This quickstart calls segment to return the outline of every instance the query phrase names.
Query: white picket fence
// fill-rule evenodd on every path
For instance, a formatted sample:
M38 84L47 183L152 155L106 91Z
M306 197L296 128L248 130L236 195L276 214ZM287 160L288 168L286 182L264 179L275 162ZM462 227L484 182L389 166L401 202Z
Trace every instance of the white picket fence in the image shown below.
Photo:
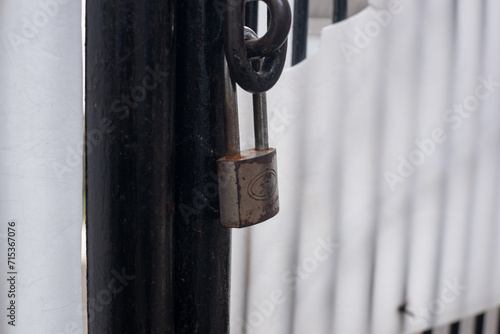
M319 50L297 66L287 69L276 87L268 93L271 141L278 151L281 212L277 217L259 226L234 232L232 275L231 333L282 334L381 334L414 333L445 325L500 305L500 177L500 2L496 0L401 1L376 1L381 10L370 7L344 21L327 27L322 32ZM240 124L247 125L241 132L245 147L252 147L251 99L240 91ZM404 304L409 314L397 312ZM494 311L486 318L495 322ZM460 331L467 333L465 324Z

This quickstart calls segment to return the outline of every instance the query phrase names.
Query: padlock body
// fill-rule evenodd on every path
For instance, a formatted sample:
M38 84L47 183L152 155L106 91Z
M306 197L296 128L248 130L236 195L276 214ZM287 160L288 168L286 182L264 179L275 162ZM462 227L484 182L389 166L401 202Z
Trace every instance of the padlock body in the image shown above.
M279 206L276 150L270 147L268 150L260 151L253 149L246 150L241 152L241 158L235 159L222 158L217 161L218 165L219 200L220 206L221 222L224 227L239 228L251 226L262 222L276 215L279 210Z

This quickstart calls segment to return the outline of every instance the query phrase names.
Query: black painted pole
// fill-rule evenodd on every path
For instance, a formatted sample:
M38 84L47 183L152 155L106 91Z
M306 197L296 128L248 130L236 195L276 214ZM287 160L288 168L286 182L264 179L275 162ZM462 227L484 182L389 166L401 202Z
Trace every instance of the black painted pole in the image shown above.
M306 58L307 48L308 19L308 14L309 0L295 0L294 4L293 27L292 57L292 65L297 64Z
M348 5L347 0L334 0L334 5L333 22L335 23L343 20L347 18Z
M225 334L229 332L229 307L230 249L231 235L230 230L222 227L220 223L216 170L216 160L224 155L224 136L223 113L224 83L222 18L225 8L220 0L204 0L194 1L178 0L176 9L177 53L177 84L175 125L176 135L176 215L174 229L174 242L175 264L174 270L175 318L176 333L194 334Z
M174 0L87 0L86 11L86 170L86 202L88 286L88 328L90 334L112 334L173 333L172 233L174 220L174 138L173 127L175 83L174 15Z
M257 32L258 28L258 1L252 1L247 3L246 2L245 13L245 25L251 29L255 32Z

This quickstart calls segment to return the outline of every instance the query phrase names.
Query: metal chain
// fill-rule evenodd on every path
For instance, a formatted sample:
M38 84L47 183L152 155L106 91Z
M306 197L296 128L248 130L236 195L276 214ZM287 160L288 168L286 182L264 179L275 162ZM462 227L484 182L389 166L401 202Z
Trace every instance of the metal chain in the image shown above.
M291 11L287 0L263 0L267 5L271 14L271 22L268 31L262 38L256 39L245 40L244 28L245 0L239 0L234 4L235 0L226 0L227 9L224 14L224 40L226 57L232 78L244 89L252 93L261 93L266 91L273 87L280 77L285 64L285 60L287 47L287 39L291 24ZM262 59L262 64L259 70L255 70L252 66L252 62L257 58Z

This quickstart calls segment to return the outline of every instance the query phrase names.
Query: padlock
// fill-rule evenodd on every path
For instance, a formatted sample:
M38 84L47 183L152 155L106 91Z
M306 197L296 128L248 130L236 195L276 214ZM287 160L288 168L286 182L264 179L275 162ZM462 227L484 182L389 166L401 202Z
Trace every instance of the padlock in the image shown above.
M239 228L251 226L262 222L276 215L279 210L277 163L276 149L268 146L267 105L265 93L253 94L254 115L255 149L248 149L240 152L238 115L235 82L231 79L226 63L226 93L224 107L224 114L226 141L226 155L217 161L221 223L224 227Z

